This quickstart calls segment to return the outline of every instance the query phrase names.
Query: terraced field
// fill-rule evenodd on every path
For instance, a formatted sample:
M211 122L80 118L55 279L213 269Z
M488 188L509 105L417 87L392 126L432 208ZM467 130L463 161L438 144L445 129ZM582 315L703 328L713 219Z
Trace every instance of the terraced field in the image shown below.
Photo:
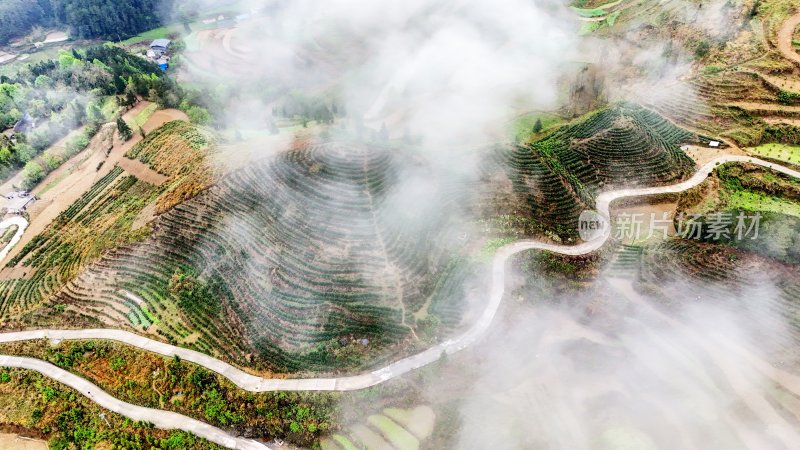
M407 339L416 339L417 321L434 316L441 334L459 323L460 311L450 299L460 299L459 265L452 262L448 239L453 237L449 214L458 210L463 195L457 189L440 186L425 194L438 209L429 211L416 204L398 205L397 190L404 181L399 170L413 163L408 157L388 149L347 143L328 143L301 148L232 173L194 199L176 205L158 220L153 237L143 243L113 250L76 279L63 294L66 302L79 303L83 309L108 309L107 320L159 333L167 339L206 352L278 370L327 369L354 364L352 358ZM186 297L179 284L192 283L192 295ZM164 163L139 153L139 157L156 165ZM439 274L448 274L447 280L439 280Z
M682 143L702 142L703 138L675 126L656 113L637 105L621 104L590 115L574 123L563 126L547 137L528 145L518 146L499 152L489 164L488 173L503 172L496 186L506 186L505 192L495 189L486 203L493 205L504 205L505 209L495 212L493 221L502 233L524 235L540 231L562 240L574 239L577 233L577 220L581 211L593 208L595 195L600 191L623 187L649 186L675 183L694 171L694 162L679 148Z
M743 252L727 246L682 239L676 239L643 248L638 285L649 293L661 299L661 305L669 309L684 307L691 303L717 305L744 311L740 316L749 318L748 328L753 330L751 345L768 353L771 360L780 361L793 368L798 361L796 349L800 339L800 275L796 266L782 263L747 252ZM675 296L670 293L682 285L695 285L694 296Z
M375 414L368 417L366 423L356 424L350 427L347 432L337 433L322 439L320 443L323 450L354 450L360 448L408 450L418 450L423 442L433 433L435 414L429 406L419 406L412 409L388 408L384 409L382 414Z
M210 175L202 164L202 153L207 151L208 142L193 126L181 121L174 121L160 128L130 150L131 155L150 155L156 148L171 155L159 158L161 173L168 177L168 181L159 187L140 180L116 166L64 211L42 232L34 237L8 262L8 266L35 269L32 276L25 279L11 278L0 281L0 313L5 321L41 325L67 321L75 325L103 323L113 317L113 307L101 303L90 309L75 307L70 296L55 296L77 276L88 265L113 248L141 240L151 232L148 227L133 227L148 204L166 207L178 200L189 198L210 181Z

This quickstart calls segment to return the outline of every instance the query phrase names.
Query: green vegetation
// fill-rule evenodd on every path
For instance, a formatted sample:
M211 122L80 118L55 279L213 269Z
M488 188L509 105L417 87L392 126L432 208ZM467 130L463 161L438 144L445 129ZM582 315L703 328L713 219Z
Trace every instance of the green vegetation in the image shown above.
M780 197L765 195L757 192L737 191L731 194L727 201L727 207L733 210L754 211L773 212L798 217L800 217L800 203L786 200Z
M121 41L121 45L128 46L144 42L148 43L157 39L170 38L181 31L182 27L175 25L171 25L167 26L163 26L147 30L127 39Z
M184 122L165 124L166 129L159 132L155 131L131 150L143 155L152 155L159 151L169 152L161 159L163 171L174 166L169 182L159 186L153 186L123 172L119 167L110 168L90 189L56 218L53 223L28 243L10 262L37 269L33 277L26 279L9 279L0 281L3 293L0 302L0 311L7 315L33 311L33 320L47 323L52 320L63 320L63 315L73 313L73 309L40 308L42 302L48 299L57 304L72 305L85 301L71 290L62 291L64 284L71 280L89 263L114 248L142 240L151 230L147 227L134 229L133 225L144 208L160 199L170 202L173 195L184 196L203 187L197 184L210 179L203 163L209 142L203 148L200 135L192 135L192 126ZM152 310L137 309L136 316L140 327L158 322L151 317ZM114 319L119 323L129 319L130 304L118 304L120 317ZM78 316L73 323L80 324L90 319L85 316ZM194 137L191 145L182 139L183 135ZM61 301L50 296L60 291Z
M496 238L488 241L481 250L480 255L481 259L491 259L499 248L511 243L512 243L517 239L509 237L503 238Z
M123 2L111 0L62 0L58 1L40 0L29 1L23 0L5 0L0 6L0 23L4 24L0 32L0 45L7 44L11 38L25 36L34 26L45 27L68 28L71 35L76 38L104 38L116 40L134 35L144 30L152 28L160 23L159 15L168 14L172 1L140 0L130 0Z
M607 14L605 10L600 8L587 9L581 8L572 7L571 9L576 12L579 16L587 18L597 17L601 17Z
M81 376L88 378L115 397L128 402L148 407L174 411L226 429L232 429L234 434L246 433L268 439L280 438L298 446L313 447L321 435L335 431L339 419L338 402L340 393L271 392L252 393L241 390L222 376L176 357L168 358L131 348L121 344L102 341L65 341L56 348L40 341L3 346L3 353L31 356L46 360ZM61 389L48 383L42 386L48 390L41 395L51 397L52 403L61 397ZM0 384L0 392L6 388Z
M133 133L131 129L122 117L119 117L116 122L118 132L121 140L123 141L127 141L131 138Z
M380 431L385 438L398 450L417 450L419 447L419 441L411 434L402 427L384 415L373 415L368 417L368 422Z
M79 393L35 372L18 369L7 369L0 374L0 419L4 424L28 429L34 436L40 436L49 441L49 448L59 450L101 448L111 448L129 450L151 449L174 450L222 450L220 446L181 431L166 431L153 428L151 424L132 421L114 413L102 409Z
M218 287L219 281L209 283L191 272L187 273L180 269L177 269L169 281L169 292L177 297L178 306L186 310L192 310L205 311L212 317L218 315L221 309L219 301L220 295L218 291Z
M141 128L158 109L158 104L153 103L149 105L140 111L135 117L133 121L133 126L136 128Z
M563 121L563 119L553 114L541 113L529 113L516 118L513 123L511 131L514 142L525 142L531 137L549 129Z
M751 151L761 156L787 162L795 164L800 164L800 146L780 144L765 144L751 149Z
M6 176L15 169L25 165L46 148L76 128L85 125L84 135L69 143L65 155L49 155L64 160L84 147L104 122L116 116L116 104L132 107L137 95L151 100L163 106L179 106L185 93L153 63L114 47L100 46L88 48L84 51L60 52L57 60L49 60L30 65L11 77L0 77L0 130L11 128L21 121L22 125L13 139L0 138L0 177ZM30 182L35 182L40 173L35 166L44 167L42 160L31 166Z
M782 90L780 90L778 94L778 101L785 105L792 105L797 103L800 99L800 94L793 92Z
M634 104L618 104L554 129L548 134L529 143L500 150L486 165L484 176L511 181L512 190L490 190L489 196L483 200L487 225L499 234L518 237L542 234L556 241L574 240L577 236L577 219L581 211L593 207L595 195L600 191L618 186L653 185L674 183L693 172L694 162L680 150L680 144L703 141L700 137L677 127L654 112ZM497 186L508 186L503 182Z
M237 361L281 371L319 370L365 367L392 345L407 339L411 326L418 326L425 340L444 335L459 323L461 310L457 302L470 265L451 263L451 255L435 251L439 237L449 228L451 208L459 207L461 196L448 190L426 192L430 196L441 196L441 210L404 209L401 218L381 207L391 186L399 181L396 170L407 156L389 149L348 143L312 145L278 155L274 161L259 162L218 180L212 188L206 189L210 183L197 185L197 190L168 188L156 204L167 202L152 240L116 251L86 270L90 272L102 275L74 281L69 301L78 301L83 309L112 304L124 321L151 327L120 292L124 289L142 299L159 322L154 330L169 340L208 353L220 352ZM205 138L185 122L172 122L155 131L127 153L166 175L185 172L188 164L177 157L191 154L191 148ZM387 260L402 276L386 278L383 265L374 262ZM309 320L310 308L323 320ZM348 253L324 249L351 247ZM237 225L230 226L229 217L237 217ZM340 195L348 202L331 202ZM192 181L200 179L193 168ZM407 312L403 318L401 301Z
M347 432L343 431L321 439L320 443L323 450L353 450L359 448L358 444L370 447L370 443L365 442L360 438L366 434L375 433L374 435L385 441L386 445L399 450L416 450L420 448L428 448L426 441L433 433L436 416L430 406L419 406L411 409L391 408L385 408L382 414L372 414L367 417L365 423L354 424Z
M796 263L800 262L800 255L796 250L800 241L800 182L755 166L745 165L728 165L717 168L714 175L719 181L719 191L709 198L689 193L682 194L679 203L679 210L686 214L694 215L694 220L701 228L699 237L695 227L691 235L692 239L718 244L728 245L787 262ZM715 219L712 214L730 214L733 223L728 227L729 236L713 236L708 233L708 223ZM738 223L737 216L741 213L750 217L743 225L747 228L755 221L757 231L740 237L735 234L735 227ZM757 213L759 217L757 221L753 219Z

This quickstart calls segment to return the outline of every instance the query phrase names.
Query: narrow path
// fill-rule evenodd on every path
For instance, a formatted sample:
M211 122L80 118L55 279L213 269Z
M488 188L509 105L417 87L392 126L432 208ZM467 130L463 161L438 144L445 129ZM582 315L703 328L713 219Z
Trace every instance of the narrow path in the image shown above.
M567 246L528 240L520 241L498 248L492 263L492 277L489 300L484 311L473 326L462 335L449 339L422 352L399 360L382 368L359 375L331 378L275 379L264 378L247 373L225 362L202 353L160 342L127 331L110 329L66 330L34 330L0 333L0 342L9 342L48 339L54 340L93 339L111 340L170 357L177 355L182 359L195 363L224 376L242 389L254 392L277 391L346 391L362 389L376 385L437 361L444 353L451 354L470 346L483 337L491 325L504 295L506 262L514 255L525 250L544 250L564 255L577 256L593 252L602 247L611 233L607 225L597 238L579 245ZM147 409L147 415L141 417L139 407L122 403L99 390L97 396L87 394L87 388L93 392L96 388L87 381L49 364L35 359L0 356L0 366L7 366L31 368L77 389L103 406L136 420L142 417L162 428L194 429L187 430L207 439L216 438L217 428L199 428L196 421L170 412ZM738 155L727 155L716 158L702 166L690 179L674 185L616 190L601 193L596 200L597 210L608 223L610 219L610 204L617 199L669 193L679 193L702 183L718 165L735 162L750 162L799 179L800 172L766 161L751 157Z
M800 54L794 49L792 44L794 32L800 24L800 13L799 13L792 16L784 22L778 32L777 39L777 43L778 49L783 56L798 65L800 65Z

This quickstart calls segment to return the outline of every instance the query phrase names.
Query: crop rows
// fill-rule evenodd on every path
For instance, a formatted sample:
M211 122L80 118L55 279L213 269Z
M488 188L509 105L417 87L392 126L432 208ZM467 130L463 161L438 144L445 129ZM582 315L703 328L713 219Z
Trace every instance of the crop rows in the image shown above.
M654 112L635 105L621 104L586 117L578 122L566 125L539 141L506 149L487 164L487 172L503 170L513 186L513 191L527 208L527 214L545 230L554 233L561 239L576 237L577 219L582 210L593 207L595 197L600 191L632 186L646 186L673 183L688 176L694 168L694 162L679 149L682 143L697 142L700 138L692 133L675 126Z
M755 255L737 251L722 245L710 244L681 239L675 239L647 248L643 255L641 270L641 281L652 289L658 286L661 291L658 295L664 307L677 309L695 304L705 305L713 309L706 314L723 314L748 320L744 338L749 339L749 343L778 359L795 358L796 347L800 341L800 278L796 268Z
M142 244L113 250L82 274L62 294L85 308L107 308L139 328L146 326L176 342L194 346L241 361L254 353L276 367L292 370L302 366L321 367L325 358L314 351L321 345L344 337L365 338L378 345L389 345L407 338L415 323L413 314L426 304L437 268L445 266L449 256L439 243L448 220L445 204L436 217L416 217L414 211L398 213L393 202L403 157L383 149L341 144L321 144L290 152L234 172L192 200L177 205L159 218L154 236ZM216 296L224 311L216 316L205 310L180 308L169 290L170 279L178 270L197 273L202 279L221 281ZM446 305L460 285L452 283L439 286L433 306L445 327L457 326L460 309ZM142 299L158 324L145 323L122 293L128 291ZM456 205L458 196L441 195Z

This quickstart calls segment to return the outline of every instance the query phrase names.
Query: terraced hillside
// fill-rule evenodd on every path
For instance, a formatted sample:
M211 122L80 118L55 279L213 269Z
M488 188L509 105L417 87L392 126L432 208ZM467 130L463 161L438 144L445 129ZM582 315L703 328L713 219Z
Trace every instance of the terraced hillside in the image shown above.
M490 164L487 172L496 186L486 202L493 209L500 205L500 209L489 213L501 233L522 234L545 232L560 240L575 238L577 232L577 218L581 211L593 207L595 197L599 191L630 186L645 186L674 183L693 172L694 162L679 148L682 143L700 142L703 138L677 127L656 113L636 105L623 103L587 116L576 122L564 126L539 141L502 150Z
M449 226L450 214L459 208L460 190L429 186L424 194L433 210L406 199L407 182L401 169L420 164L397 151L351 143L324 143L291 151L232 173L194 199L179 204L158 219L153 237L138 245L115 249L87 270L62 294L65 301L81 304L84 309L107 309L110 324L125 324L157 333L175 342L243 362L280 370L323 369L356 365L367 355L373 363L376 349L408 339L423 338L417 334L432 325L440 331L458 323L459 311L449 299L460 299L460 277L438 277L460 271L445 243L454 228ZM158 170L158 159L143 158Z
M155 148L178 155L163 160L172 162L171 167L163 167L163 173L168 176L167 181L158 186L140 180L116 166L56 218L43 232L36 236L13 258L8 262L8 266L21 266L30 276L26 278L10 278L0 281L0 310L3 320L12 325L20 321L27 324L42 325L67 322L76 325L94 323L109 315L104 308L89 311L71 307L70 303L51 298L87 266L113 248L142 240L152 231L147 225L150 209L169 201L177 192L181 198L187 198L198 191L203 183L210 183L210 170L203 162L209 143L206 137L193 126L185 122L175 121L163 126L131 149L132 154L149 154Z
M717 305L737 311L744 311L740 315L748 318L747 327L754 346L767 353L773 360L787 363L791 367L797 363L796 349L800 339L800 323L797 318L800 311L800 277L796 266L723 245L684 239L675 239L644 248L640 266L640 275L637 281L639 289L660 300L663 308L676 309L692 304L703 305ZM692 286L691 295L675 294L688 285Z

